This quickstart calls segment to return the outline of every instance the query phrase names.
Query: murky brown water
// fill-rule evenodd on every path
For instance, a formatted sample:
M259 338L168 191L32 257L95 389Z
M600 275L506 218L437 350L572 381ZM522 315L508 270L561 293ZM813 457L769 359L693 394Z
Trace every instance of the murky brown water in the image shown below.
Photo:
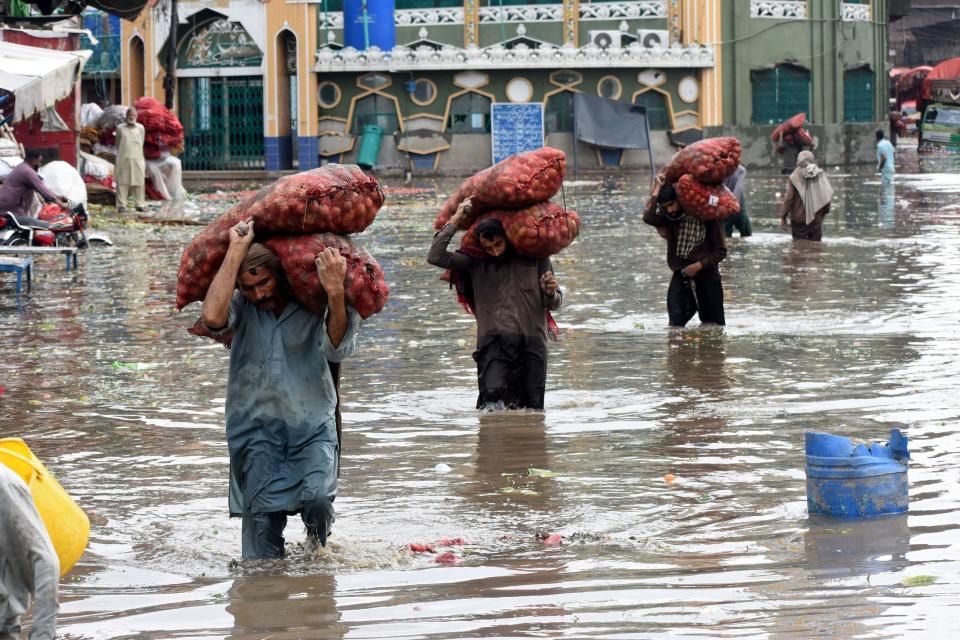
M723 268L728 327L667 333L664 300L668 278L662 241L639 221L644 179L571 177L566 196L584 219L583 237L554 262L567 296L558 320L566 335L551 348L546 413L476 414L472 323L424 260L433 213L451 183L420 182L437 194L392 197L363 239L382 264L394 291L389 306L363 328L361 353L346 366L344 466L332 547L314 558L295 546L304 537L298 521L288 527L291 557L281 563L239 567L239 523L226 518L227 456L222 424L227 351L184 332L198 309L178 314L172 308L179 252L196 228L107 225L118 247L85 253L78 272L65 273L59 260L40 263L35 290L18 313L7 276L0 291L1 431L24 437L89 513L94 524L88 553L62 586L61 633L67 638L457 638L576 637L898 638L955 631L948 610L960 604L960 438L958 294L960 290L960 160L946 158L921 163L905 151L892 193L861 168L831 169L838 193L822 245L792 243L775 225L774 202L782 177L751 175L748 200L756 235L733 242ZM802 433L817 430L881 439L902 424L912 442L910 515L857 523L810 519L806 514ZM406 544L460 536L469 542L455 567L407 552ZM191 203L184 215L209 220L218 205ZM537 532L562 534L565 544L545 547ZM912 576L932 576L930 586L902 586Z

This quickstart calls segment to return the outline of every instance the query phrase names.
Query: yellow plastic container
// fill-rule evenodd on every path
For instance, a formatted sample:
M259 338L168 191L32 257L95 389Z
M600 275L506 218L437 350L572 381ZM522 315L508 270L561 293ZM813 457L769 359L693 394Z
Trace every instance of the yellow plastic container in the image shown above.
M90 526L87 516L31 451L24 441L18 438L0 439L0 462L17 474L30 488L34 502L47 530L59 559L61 577L66 575L83 554L88 542Z

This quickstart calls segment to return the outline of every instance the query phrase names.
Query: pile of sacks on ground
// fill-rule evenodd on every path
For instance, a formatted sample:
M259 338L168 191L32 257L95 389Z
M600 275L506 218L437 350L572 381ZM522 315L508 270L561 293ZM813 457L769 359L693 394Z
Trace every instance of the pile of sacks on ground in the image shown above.
M449 197L434 224L438 230L446 224L464 199L471 198L471 208L459 228L468 229L461 242L461 249L468 247L480 248L474 229L480 221L490 218L499 218L510 243L519 254L537 258L545 258L558 253L572 242L579 234L580 220L576 212L550 200L561 187L565 171L565 155L561 150L545 147L538 150L514 155L470 177Z
M384 201L384 195L375 178L366 175L355 165L328 164L316 169L284 177L265 187L215 220L194 237L183 253L179 270L176 305L179 310L191 302L203 300L228 250L230 229L241 221L254 220L255 241L264 244L277 254L294 296L308 310L322 317L326 306L326 294L320 282L314 260L327 247L334 247L346 260L345 299L364 319L382 310L388 298L389 289L380 266L366 250L352 241L347 235L362 232L371 224ZM189 332L212 337L199 322Z
M184 130L177 117L160 102L150 97L141 97L135 101L134 106L137 110L139 123L144 126L144 149L146 181L145 189L147 197L157 200L183 199L181 162L177 157L183 152ZM108 188L115 189L113 181L113 164L116 160L116 127L124 121L128 107L124 105L114 105L102 110L97 104L82 104L80 144L82 156L81 171L86 181Z
M806 119L806 112L801 112L788 119L776 127L771 134L771 139L776 145L776 153L783 154L787 145L798 147L814 147L815 143L814 139L811 135L804 127Z
M739 141L733 137L718 137L704 139L688 145L675 154L663 171L664 184L674 186L680 204L686 213L704 220L721 220L740 212L739 200L721 183L735 172L740 163L742 149Z
M23 161L24 151L23 145L17 142L12 129L9 125L0 125L0 179L5 179L8 174L18 165Z

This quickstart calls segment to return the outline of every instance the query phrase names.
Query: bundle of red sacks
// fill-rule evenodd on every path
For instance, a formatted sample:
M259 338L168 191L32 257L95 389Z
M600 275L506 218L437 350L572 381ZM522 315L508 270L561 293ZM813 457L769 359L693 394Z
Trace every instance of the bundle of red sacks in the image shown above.
M262 242L277 254L294 296L308 310L322 317L326 304L326 296L319 279L314 261L318 253L329 246L335 248L347 261L345 299L363 319L379 312L386 303L389 291L382 269L370 254L343 235L361 232L372 223L384 200L383 193L375 179L366 175L355 165L329 164L319 168L281 178L235 206L197 234L184 251L179 269L176 305L179 309L192 302L203 300L227 252L230 229L239 222L253 219L256 242ZM208 335L199 324L189 331L200 335Z
M148 159L159 159L165 151L177 155L183 151L184 139L184 129L177 117L161 103L154 98L145 96L136 100L134 106L137 110L137 121L144 126L144 157ZM100 131L100 141L102 145L111 146L116 145L115 127Z
M464 198L471 198L471 207L460 228L468 230L461 242L461 248L479 246L474 230L477 223L488 218L500 219L508 239L518 253L535 258L546 258L569 246L579 233L580 219L576 212L549 201L560 189L565 171L565 155L561 150L546 147L512 156L470 177L449 197L434 224L436 229L443 228Z
M771 138L773 142L778 143L776 149L777 153L784 154L785 145L805 146L814 147L814 141L810 133L803 128L805 123L806 116L806 112L801 112L788 119L776 127L771 134Z
M663 172L664 184L674 186L679 203L687 214L705 220L721 220L740 211L739 200L721 183L739 167L742 149L739 141L733 137L718 137L704 139L690 144L675 154Z

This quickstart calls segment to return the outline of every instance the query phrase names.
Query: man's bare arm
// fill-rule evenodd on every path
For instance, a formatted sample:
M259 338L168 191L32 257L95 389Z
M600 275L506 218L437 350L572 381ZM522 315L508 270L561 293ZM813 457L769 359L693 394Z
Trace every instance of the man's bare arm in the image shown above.
M334 348L338 348L347 332L348 324L345 304L344 281L346 274L346 259L334 248L328 247L318 255L315 261L320 282L326 292L328 301L327 312L327 333L331 344Z
M226 256L211 284L204 299L201 316L203 324L209 329L221 329L227 324L230 305L240 266L247 254L254 237L253 226L253 220L236 224L229 232L230 242Z

